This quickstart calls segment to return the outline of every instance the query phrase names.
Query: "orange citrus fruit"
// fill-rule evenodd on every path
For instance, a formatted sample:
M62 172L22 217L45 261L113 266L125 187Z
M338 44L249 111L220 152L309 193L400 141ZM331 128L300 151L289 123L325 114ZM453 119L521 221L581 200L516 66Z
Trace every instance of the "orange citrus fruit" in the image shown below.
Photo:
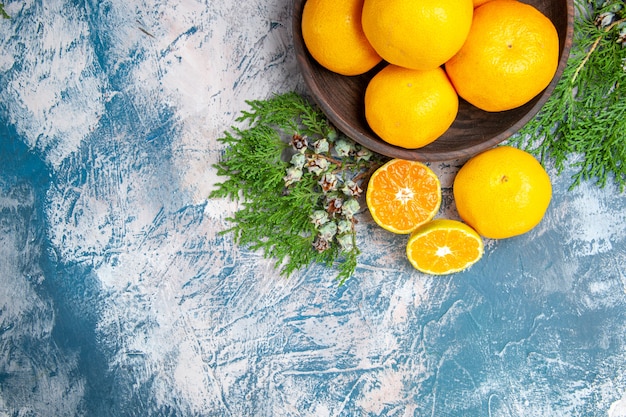
M439 210L441 202L441 189L439 179L431 169L421 162L398 159L392 159L376 170L369 180L366 195L366 203L375 222L383 228L394 233L407 234L433 218Z
M474 8L478 7L490 0L473 0L473 4Z
M363 0L307 0L304 6L302 17L302 36L308 51L319 64L332 71L347 76L357 75L367 72L383 60L369 43L362 30L361 19Z
M484 237L497 239L510 237L526 233L540 223L550 203L552 191L551 181L547 173L535 157L525 151L509 146L500 146L486 151L473 157L461 167L454 180L453 193L459 215L468 224Z
M456 220L446 219L435 219L421 226L410 235L406 249L408 259L415 268L426 273L438 275L448 274L461 271L476 263L482 256L484 252L484 244L479 234L466 224Z
M535 7L515 0L491 0L475 9L472 25L466 41L458 53L445 64L446 71L460 96L478 108L491 112L509 110L525 104L547 87L556 72L559 58L559 41L556 29L552 22Z
M458 112L459 101L458 96L443 69L439 67L429 70L413 70L389 64L370 80L365 93L365 117L371 129L385 141L391 144L405 148L420 148L434 141L448 129L455 119Z
M442 65L460 49L468 34L471 25L473 10L472 0L365 0L363 5L362 24L366 36L376 51L390 63L413 69L431 69Z

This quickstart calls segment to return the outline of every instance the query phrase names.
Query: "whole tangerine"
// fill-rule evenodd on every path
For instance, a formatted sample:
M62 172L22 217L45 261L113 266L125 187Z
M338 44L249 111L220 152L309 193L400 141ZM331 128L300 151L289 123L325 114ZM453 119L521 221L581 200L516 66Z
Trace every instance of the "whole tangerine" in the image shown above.
M307 0L303 9L301 28L304 42L311 56L323 67L339 74L349 76L357 75L367 72L383 60L370 44L363 31L361 23L363 0Z
M433 69L445 63L461 48L469 32L473 14L473 0L365 0L363 5L362 22L364 33L374 48L387 62L400 66L413 69Z
M469 159L458 172L453 183L453 193L458 213L463 220L472 227L482 236L495 239L508 238L526 233L538 225L544 216L551 200L552 192L550 177L534 156L527 152L510 146L500 146L483 152Z
M559 58L559 40L557 31L551 20L533 6L516 0L491 0L476 8L470 31L462 48L445 65L445 69L460 96L467 101L480 109L491 112L504 111L519 107L532 99L548 86L556 72Z
M443 69L439 67L429 70L414 70L389 64L371 79L365 91L365 117L372 130L386 142L404 148L413 149L423 147L440 137L453 123L458 112L459 102L458 96Z

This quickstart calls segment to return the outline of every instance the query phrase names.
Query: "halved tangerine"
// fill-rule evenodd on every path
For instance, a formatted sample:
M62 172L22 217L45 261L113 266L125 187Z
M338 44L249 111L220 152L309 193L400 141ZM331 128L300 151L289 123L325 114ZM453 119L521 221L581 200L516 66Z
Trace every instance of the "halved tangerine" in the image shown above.
M423 224L433 219L440 207L441 201L441 188L439 179L431 169L421 162L398 159L392 159L376 170L369 180L366 195L367 206L375 222L383 228L391 232L399 234L408 234Z
M409 262L418 270L425 273L437 275L443 275L461 271L468 268L479 260L485 251L483 241L479 234L469 226L459 221L450 219L435 219L416 229L411 235L408 241L406 251Z

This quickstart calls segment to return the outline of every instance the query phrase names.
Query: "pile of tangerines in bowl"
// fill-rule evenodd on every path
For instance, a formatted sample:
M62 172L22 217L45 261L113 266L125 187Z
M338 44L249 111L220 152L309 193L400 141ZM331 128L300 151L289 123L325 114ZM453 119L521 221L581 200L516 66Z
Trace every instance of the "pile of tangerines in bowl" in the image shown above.
M386 142L404 148L421 148L433 142L449 129L457 116L460 97L479 109L489 112L499 112L514 109L528 102L547 87L555 75L559 60L559 37L553 22L535 7L517 0L392 0L307 0L304 5L301 24L303 41L312 57L327 70L347 76L361 75L371 70L384 60L389 64L376 73L367 85L364 97L365 118L372 130Z
M532 155L513 147L492 147L504 138L502 134L493 141L478 139L484 148L474 146L467 153L469 160L459 171L454 180L453 193L460 220L436 218L440 207L441 191L439 180L429 167L408 151L431 147L457 123L461 106L471 107L481 113L501 115L503 120L536 113L547 97L537 98L555 81L567 58L569 44L559 37L561 32L571 37L571 3L567 0L566 24L557 28L550 18L533 5L516 0L309 0L295 4L302 7L297 29L308 56L332 76L319 78L309 71L302 71L315 96L345 95L351 99L346 106L349 110L361 109L364 122L360 129L351 129L360 116L351 121L318 97L318 103L338 127L366 147L394 158L376 171L369 181L366 194L367 205L375 222L392 233L410 234L406 248L407 257L414 267L426 273L445 274L464 270L479 260L484 252L483 238L502 239L526 233L540 223L547 209L552 195L550 177ZM384 143L399 151L384 152L390 148L361 140L362 127L367 127ZM469 117L470 122L481 123L481 119ZM338 76L352 79L347 84ZM443 152L436 155L460 156Z
M566 64L572 42L574 13L573 0L524 0L520 1L450 0L350 0L338 2L330 0L294 0L293 37L299 67L312 97L337 127L351 138L373 151L390 157L426 161L452 160L470 156L496 145L518 130L536 114L551 94Z

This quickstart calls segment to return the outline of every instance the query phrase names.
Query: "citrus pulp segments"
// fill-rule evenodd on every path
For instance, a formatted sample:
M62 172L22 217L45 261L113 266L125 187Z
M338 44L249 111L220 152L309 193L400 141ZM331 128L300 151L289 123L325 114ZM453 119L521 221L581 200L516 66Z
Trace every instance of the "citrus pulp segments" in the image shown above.
M408 234L423 224L433 219L440 207L442 197L439 179L431 169L422 162L393 159L382 166L372 175L369 181L366 194L366 200L368 208L375 222L384 229L397 234Z
M457 220L445 219L436 219L425 224L412 233L406 247L407 257L410 263L418 270L425 273L436 275L443 275L462 271L468 268L482 258L484 251L484 244L482 238L469 226Z

